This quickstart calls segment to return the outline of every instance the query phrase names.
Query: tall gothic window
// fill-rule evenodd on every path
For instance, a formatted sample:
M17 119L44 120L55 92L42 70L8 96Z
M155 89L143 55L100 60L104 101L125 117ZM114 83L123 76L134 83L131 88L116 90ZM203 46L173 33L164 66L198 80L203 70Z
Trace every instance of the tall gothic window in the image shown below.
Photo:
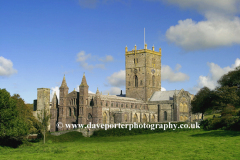
M135 87L138 87L138 78L136 74L135 77Z
M76 108L74 108L74 116L76 116Z
M152 86L155 86L155 76L153 74L152 79Z
M71 116L71 108L69 108L69 116Z
M164 111L164 120L167 121L167 113L168 112Z

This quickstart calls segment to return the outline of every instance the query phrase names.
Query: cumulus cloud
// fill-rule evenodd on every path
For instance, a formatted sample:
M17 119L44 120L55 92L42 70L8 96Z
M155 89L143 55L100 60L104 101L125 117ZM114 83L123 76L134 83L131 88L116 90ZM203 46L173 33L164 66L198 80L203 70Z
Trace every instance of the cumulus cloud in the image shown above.
M108 83L112 86L117 87L121 87L125 86L125 70L121 70L118 72L116 72L111 75L112 76L107 77Z
M13 68L13 64L11 60L7 59L3 58L5 57L0 56L0 76L11 76L13 74L17 73L17 70Z
M201 13L205 16L206 20L197 22L191 19L181 20L178 21L178 24L169 28L166 33L166 38L171 42L181 47L185 50L189 51L212 48L223 46L227 46L235 44L240 44L240 21L239 17L235 16L239 11L239 1L235 0L227 0L229 1L223 0L214 1L204 0L180 0L182 1L174 0L168 0L169 3L177 5L183 8L188 8L195 9Z
M107 55L106 57L102 59L102 58L99 59L100 61L105 62L109 62L113 61L113 57L111 55Z
M205 86L211 89L213 89L218 85L217 82L222 76L228 72L233 70L238 66L240 66L240 60L238 57L235 61L235 63L231 65L231 67L229 66L222 68L218 65L214 63L210 63L206 64L209 66L209 74L206 76L202 76L204 75L199 76L197 87L196 85L192 90L195 92L199 91L199 90Z
M88 62L86 61L95 59L95 56L93 56L90 54L86 54L85 51L82 51L78 53L77 56L76 61L80 63L80 66L87 70L91 70L97 68L105 69L105 64L97 64L93 65L88 63ZM106 56L106 58L101 60L104 60L104 62L107 62L114 59L113 58L112 56Z
M161 87L161 91L165 91L167 90L163 87Z
M122 88L116 87L112 87L108 90L106 90L102 93L106 95L108 94L111 95L120 95L121 89Z
M187 8L194 9L203 14L210 13L208 12L213 12L221 14L221 13L226 15L227 14L235 14L239 12L238 10L239 6L239 1L237 0L216 0L218 1L212 0L180 0L182 1L176 0L167 0L168 3L172 4L177 5L182 8Z
M179 71L180 70L182 66L180 64L176 64L175 71Z
M164 65L163 64L161 73L162 75L162 80L165 80L171 82L176 82L189 80L189 76L188 75L181 72L179 72L179 70L181 67L181 65L177 64L176 67L175 71L172 70L170 66L166 65Z
M51 87L50 101L52 101L53 96L56 91L56 94L59 101L59 87L57 86L53 87Z
M213 48L223 46L227 46L235 44L240 44L240 18L236 17L232 20L224 18L214 19L209 19L205 21L195 22L192 19L180 20L176 26L172 26L167 30L166 35L167 39L171 42L175 43L176 45L181 47L184 49L189 51L202 49Z

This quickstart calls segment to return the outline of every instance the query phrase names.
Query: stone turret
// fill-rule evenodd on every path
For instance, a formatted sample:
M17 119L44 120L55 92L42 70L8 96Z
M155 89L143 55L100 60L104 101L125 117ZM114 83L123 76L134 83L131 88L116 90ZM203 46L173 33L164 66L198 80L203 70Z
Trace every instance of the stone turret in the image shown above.
M66 82L65 75L64 76L62 82L62 83L59 89L60 89L60 97L59 95L60 99L60 105L65 106L66 106L66 96L68 95L68 91L69 89Z
M55 132L57 130L56 125L58 118L57 112L58 108L58 101L57 96L55 91L52 99L52 105L50 111L50 116L51 114L50 121L50 132Z
M84 72L82 79L82 81L79 87L79 113L78 122L81 124L86 124L87 120L87 109L86 109L88 105L88 90L89 86L87 85L86 76L85 78L85 74Z
M101 102L100 93L98 89L98 87L94 98L93 114L93 122L94 124L101 123L102 123L102 107Z
M67 101L67 97L69 88L68 87L66 82L65 75L64 76L62 82L62 83L59 89L60 91L60 97L59 95L60 99L59 112L59 122L61 122L65 125L66 124L67 108L66 110Z

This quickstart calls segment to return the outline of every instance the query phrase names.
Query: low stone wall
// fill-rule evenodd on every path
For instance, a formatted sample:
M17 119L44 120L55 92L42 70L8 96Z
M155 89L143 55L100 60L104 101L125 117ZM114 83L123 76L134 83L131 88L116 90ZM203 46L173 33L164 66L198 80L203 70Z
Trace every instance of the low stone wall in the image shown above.
M86 128L82 129L71 130L56 132L52 132L51 135L57 136L68 133L69 132L78 131L76 132L81 132L84 137L89 137L93 135L94 131L100 130L98 129L91 129L89 130Z

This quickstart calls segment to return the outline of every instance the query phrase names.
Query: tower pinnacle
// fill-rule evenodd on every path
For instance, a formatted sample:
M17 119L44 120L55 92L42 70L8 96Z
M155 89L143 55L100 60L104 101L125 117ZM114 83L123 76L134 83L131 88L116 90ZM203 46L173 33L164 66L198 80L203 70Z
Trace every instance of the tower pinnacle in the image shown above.
M80 85L81 86L88 86L87 83L85 75L85 71L82 78L82 81Z
M67 87L66 79L65 78L65 73L64 75L61 86L60 87L62 88Z

